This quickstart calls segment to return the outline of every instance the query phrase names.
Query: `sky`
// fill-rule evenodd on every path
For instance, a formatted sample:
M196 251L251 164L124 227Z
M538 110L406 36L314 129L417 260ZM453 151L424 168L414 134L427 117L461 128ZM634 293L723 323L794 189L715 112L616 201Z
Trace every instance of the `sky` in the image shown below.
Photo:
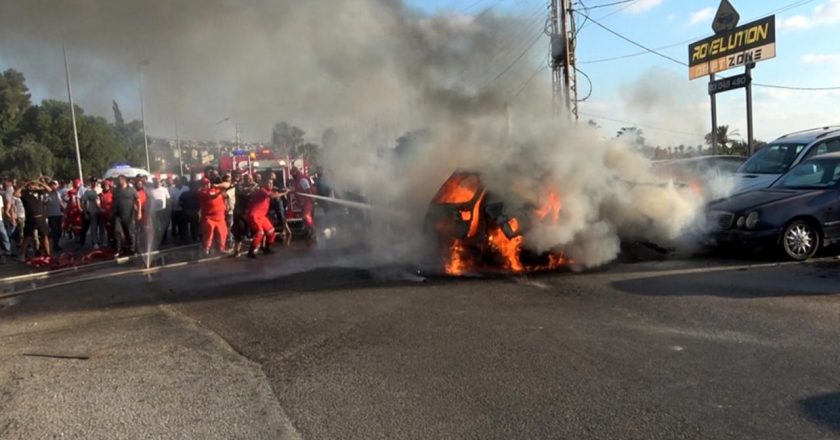
M593 119L599 124L604 135L613 136L621 126L640 125L650 142L699 144L712 125L706 78L688 81L688 68L650 53L611 61L600 60L645 51L588 22L579 29L577 50L578 68L591 78L591 96L580 105L583 119ZM782 9L776 14L777 36L777 57L758 64L753 71L753 82L765 84L807 87L840 86L840 46L836 43L840 34L840 0L731 0L743 24ZM595 8L616 0L588 0L581 4L573 0L575 7L590 6L589 15L605 26L649 48L663 48L659 52L685 62L688 57L688 43L712 35L711 22L719 4L719 0L640 0L608 7ZM840 123L839 91L807 92L753 87L755 138L768 141L795 130ZM531 17L546 10L546 0L410 0L412 5L430 13L445 11L476 14L488 8L497 13ZM744 89L717 95L718 125L728 124L746 139L746 98ZM638 105L627 102L645 94L655 94L652 105ZM540 62L548 49L546 43L532 50L529 55ZM589 92L589 83L579 76L581 99ZM540 78L548 88L549 74L546 70ZM744 72L741 68L724 72L728 75ZM610 121L604 118L627 121L628 123ZM534 28L544 25L538 19Z
M620 127L640 126L653 145L700 145L711 126L706 78L689 81L687 67L645 51L593 24L580 21L577 51L579 82L581 120L595 120L603 136L612 138ZM840 34L840 0L730 0L741 15L741 24L777 11L777 58L759 63L753 73L755 83L805 87L840 86L840 45L835 41ZM711 21L718 4L718 0L636 0L611 6L599 7L618 0L573 0L575 5L603 25L628 38L678 60L688 61L688 42L711 36ZM544 69L549 37L543 36L526 51L530 41L544 29L547 0L406 0L411 7L426 14L445 14L464 17L491 14L521 17L522 31L515 33L506 49L487 62L488 72L500 71L511 62L528 63L538 66L530 82L551 91L549 70ZM753 91L755 138L768 141L791 131L840 123L839 91L798 91L755 87ZM80 79L77 87L81 107L112 120L110 98L119 101L126 118L139 118L139 103L136 83ZM65 100L63 73L60 62L60 49L56 44L56 51L39 55L53 62L34 64L51 72L24 70L35 102L48 98ZM717 95L718 125L728 124L746 139L746 101L743 89ZM23 59L31 60L24 43L15 48L13 41L0 46L0 69L19 68ZM233 136L232 124L214 125L215 121L229 115L220 113L213 121L205 121L215 136ZM157 122L150 130L151 135L172 137L171 130L162 130ZM160 115L159 102L146 102L147 114ZM70 46L71 66L85 63ZM245 126L245 138L268 137ZM107 99L93 100L97 93L89 93L107 87ZM643 55L603 61L603 60L643 52ZM0 0L0 6L10 5L19 0ZM155 88L153 72L148 88ZM725 74L741 73L732 69Z

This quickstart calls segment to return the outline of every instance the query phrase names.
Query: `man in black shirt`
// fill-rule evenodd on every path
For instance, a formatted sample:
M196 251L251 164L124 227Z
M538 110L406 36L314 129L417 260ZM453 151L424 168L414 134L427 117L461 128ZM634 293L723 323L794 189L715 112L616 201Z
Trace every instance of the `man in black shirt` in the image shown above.
M118 179L117 187L113 196L113 205L112 224L114 225L115 235L112 245L114 251L118 254L122 253L133 254L135 250L135 233L136 225L142 218L142 207L140 203L139 195L134 187L128 184L128 180L125 176L121 175Z
M28 182L16 191L15 196L19 197L23 205L26 218L23 231L23 240L21 246L21 253L20 257L21 261L25 261L27 251L29 244L34 238L35 231L38 232L42 251L44 256L51 257L51 248L49 238L49 229L47 224L45 203L47 196L52 189L41 179Z

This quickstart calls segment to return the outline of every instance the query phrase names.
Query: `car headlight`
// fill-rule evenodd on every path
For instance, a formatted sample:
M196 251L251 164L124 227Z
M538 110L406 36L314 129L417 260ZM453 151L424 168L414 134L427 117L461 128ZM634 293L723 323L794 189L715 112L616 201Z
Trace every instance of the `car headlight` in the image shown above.
M745 222L745 218L744 216L740 216L737 220L736 224L738 228L742 228L744 226Z
M746 228L750 229L754 229L757 225L759 220L759 216L758 212L752 212L748 214L746 218L745 223Z

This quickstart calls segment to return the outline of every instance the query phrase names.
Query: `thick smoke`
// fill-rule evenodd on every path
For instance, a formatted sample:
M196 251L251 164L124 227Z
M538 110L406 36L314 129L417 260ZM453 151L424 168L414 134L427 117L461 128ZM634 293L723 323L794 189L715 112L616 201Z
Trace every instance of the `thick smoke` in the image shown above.
M542 24L485 12L476 17L453 13L431 16L412 10L397 0L201 0L171 2L164 0L62 1L32 0L5 6L0 19L0 38L16 51L2 58L27 72L56 71L55 63L43 57L57 46L62 25L74 56L82 106L107 109L115 92L136 83L137 61L148 60L147 79L152 132L165 133L176 113L188 135L212 137L212 122L230 115L242 125L245 132L267 137L272 123L288 119L312 132L334 127L337 140L324 153L325 166L336 190L359 190L372 204L402 213L397 216L373 213L372 254L383 262L417 257L426 244L420 232L427 204L444 179L456 168L481 170L491 190L508 198L539 204L547 186L560 194L563 207L557 225L536 227L525 239L525 246L537 251L563 249L582 266L596 266L616 257L622 236L660 241L674 239L692 222L700 203L680 189L655 181L646 159L626 145L600 139L594 131L569 125L553 116L545 77L528 82L546 50L544 41L514 64L510 64L542 30ZM56 74L38 77L59 97L62 81ZM396 149L395 138L411 131Z

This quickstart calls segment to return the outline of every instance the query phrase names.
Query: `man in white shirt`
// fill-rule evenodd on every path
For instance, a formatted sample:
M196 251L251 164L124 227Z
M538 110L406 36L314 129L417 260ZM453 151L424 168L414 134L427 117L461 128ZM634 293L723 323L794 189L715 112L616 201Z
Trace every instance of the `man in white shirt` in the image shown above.
M154 240L152 243L162 247L164 234L170 223L170 212L171 196L169 190L161 185L159 178L152 178L152 189L147 191L150 207L150 219L153 223L154 233Z

